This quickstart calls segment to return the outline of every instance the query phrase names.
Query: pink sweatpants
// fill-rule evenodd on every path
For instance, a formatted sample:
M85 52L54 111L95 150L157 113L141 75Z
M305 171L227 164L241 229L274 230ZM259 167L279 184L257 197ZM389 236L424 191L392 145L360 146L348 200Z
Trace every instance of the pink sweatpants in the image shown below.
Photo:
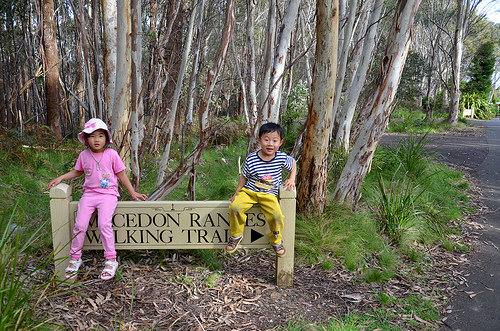
M84 193L78 204L78 209L73 232L73 239L72 239L70 252L72 260L79 260L82 255L82 249L86 233L91 217L95 210L97 210L98 224L98 228L103 246L105 259L111 259L116 258L116 254L114 242L114 235L112 227L112 217L117 205L118 199L116 196L112 195L97 193Z

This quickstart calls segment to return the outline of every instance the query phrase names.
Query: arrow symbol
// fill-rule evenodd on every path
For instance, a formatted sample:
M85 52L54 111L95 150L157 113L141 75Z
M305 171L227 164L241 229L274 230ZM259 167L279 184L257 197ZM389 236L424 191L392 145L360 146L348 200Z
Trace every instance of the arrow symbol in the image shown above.
M253 229L251 229L251 243L252 243L257 240L263 237L264 235L258 232Z

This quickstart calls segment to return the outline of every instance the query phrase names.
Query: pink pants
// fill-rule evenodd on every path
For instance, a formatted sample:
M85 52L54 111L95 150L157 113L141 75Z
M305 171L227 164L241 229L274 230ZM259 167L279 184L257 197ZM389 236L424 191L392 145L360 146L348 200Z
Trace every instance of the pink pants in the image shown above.
M73 232L73 238L71 244L70 255L73 260L79 260L82 255L82 249L86 233L91 217L95 210L97 210L98 224L98 228L103 246L104 250L104 257L107 259L112 259L116 258L116 254L114 242L114 235L112 227L112 217L117 205L118 199L116 196L112 195L97 193L84 193L78 204L78 209Z

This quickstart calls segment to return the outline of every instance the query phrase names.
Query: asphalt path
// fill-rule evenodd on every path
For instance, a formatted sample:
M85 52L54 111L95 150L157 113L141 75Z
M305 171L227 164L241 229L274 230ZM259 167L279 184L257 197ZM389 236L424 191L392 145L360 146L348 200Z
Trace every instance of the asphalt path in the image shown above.
M471 123L485 127L484 134L467 136L441 135L429 136L429 146L439 152L439 158L443 161L466 167L466 169L473 177L478 179L486 199L485 203L489 211L477 222L483 225L483 229L477 230L480 234L480 240L478 250L471 257L471 266L470 273L464 277L464 283L460 285L458 294L450 300L449 313L445 322L446 326L441 330L466 331L500 331L500 206L500 118L496 118L486 121L471 120ZM384 136L380 145L388 144L392 145L402 137L395 136Z

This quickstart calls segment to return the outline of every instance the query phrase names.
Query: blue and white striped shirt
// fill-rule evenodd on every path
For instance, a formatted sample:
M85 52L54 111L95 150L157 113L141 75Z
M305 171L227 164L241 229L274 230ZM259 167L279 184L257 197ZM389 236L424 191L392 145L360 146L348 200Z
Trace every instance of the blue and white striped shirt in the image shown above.
M277 150L275 157L269 161L265 161L260 158L257 151L252 153L247 156L242 174L248 179L244 187L255 192L272 194L277 195L279 187L281 186L282 178L282 173L283 167L289 171L293 170L294 158L283 152Z

